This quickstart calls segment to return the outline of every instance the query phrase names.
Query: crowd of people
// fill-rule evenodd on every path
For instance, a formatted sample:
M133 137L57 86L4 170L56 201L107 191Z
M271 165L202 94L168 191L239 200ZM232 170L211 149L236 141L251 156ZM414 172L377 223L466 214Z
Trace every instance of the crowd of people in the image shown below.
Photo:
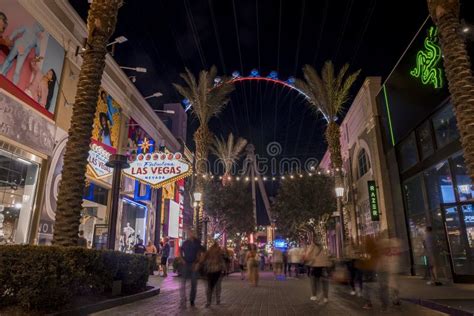
M288 278L307 278L311 294L309 299L320 304L328 304L330 284L347 284L350 295L361 297L364 303L361 307L365 309L372 309L374 301L378 300L384 310L391 304L400 305L399 293L396 274L399 274L400 260L403 251L400 240L389 237L386 231L375 236L365 236L358 244L347 242L340 257L336 259L330 256L327 250L318 240L314 239L305 244L288 248L274 248L268 256L254 244L250 244L245 248L236 249L235 257L215 241L207 250L191 231L180 248L180 265L179 272L182 276L181 291L181 303L184 307L188 301L186 297L186 285L190 280L191 286L189 296L189 302L191 306L195 305L198 277L203 277L207 280L206 307L210 306L214 298L215 304L220 304L222 283L224 276L233 270L231 263L235 260L240 269L241 280L247 279L251 287L257 287L259 283L259 272L266 270L272 270L276 280L284 280ZM167 261L170 254L170 244L165 238L158 250L150 241L146 247L140 244L135 247L136 252L154 256L159 260L163 272L162 276L167 277ZM431 228L427 228L423 244L428 258L428 268L432 279L429 284L440 285L437 277Z

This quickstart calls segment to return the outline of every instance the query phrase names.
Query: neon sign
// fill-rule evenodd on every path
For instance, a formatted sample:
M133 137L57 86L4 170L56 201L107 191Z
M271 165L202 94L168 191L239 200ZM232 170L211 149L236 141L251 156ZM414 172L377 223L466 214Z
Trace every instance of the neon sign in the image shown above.
M370 180L366 183L368 183L369 201L371 217L372 221L379 221L379 217L380 215L378 205L377 189L376 186L375 181L371 180Z
M442 69L440 66L440 61L442 56L440 47L438 43L437 28L432 26L428 29L428 34L424 41L424 50L419 50L416 56L416 67L411 70L410 73L413 77L420 79L423 84L427 85L432 84L434 88L438 89L443 87L443 76Z

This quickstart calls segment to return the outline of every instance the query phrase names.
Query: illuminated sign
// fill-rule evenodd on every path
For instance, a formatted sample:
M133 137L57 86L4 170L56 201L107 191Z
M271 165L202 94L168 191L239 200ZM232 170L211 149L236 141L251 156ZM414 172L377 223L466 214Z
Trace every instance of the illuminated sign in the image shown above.
M274 247L277 248L287 248L287 242L283 239L277 239L275 240L274 241Z
M98 142L94 140L91 141L88 159L88 168L96 178L103 178L108 176L113 173L113 169L107 166L106 164L109 160L110 155L114 153L113 148L107 149Z
M375 182L376 181L370 180L367 182L368 184L369 201L370 211L372 221L379 221L379 217L380 215L378 205L377 188Z
M438 43L437 28L432 26L428 29L428 34L424 41L424 50L417 51L416 60L416 67L411 70L410 73L413 77L419 78L424 85L432 84L437 89L442 88L443 84L443 77L442 68L440 67L441 55L441 49Z
M133 155L129 156L130 167L123 170L124 174L139 181L157 188L191 175L192 171L192 167L188 162L184 160L181 153L170 153L157 152L152 153Z

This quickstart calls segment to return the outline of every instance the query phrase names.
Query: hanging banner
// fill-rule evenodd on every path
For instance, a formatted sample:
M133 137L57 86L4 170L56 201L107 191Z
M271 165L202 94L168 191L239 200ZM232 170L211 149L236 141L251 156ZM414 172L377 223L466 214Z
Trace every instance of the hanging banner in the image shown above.
M129 161L130 167L123 170L124 174L139 181L150 185L157 188L186 177L192 174L192 168L191 164L184 160L181 153L167 153L157 152L155 153L141 154L129 156Z
M371 180L367 181L368 185L369 201L371 217L372 221L379 221L379 217L380 215L378 205L377 189L376 186L375 181Z

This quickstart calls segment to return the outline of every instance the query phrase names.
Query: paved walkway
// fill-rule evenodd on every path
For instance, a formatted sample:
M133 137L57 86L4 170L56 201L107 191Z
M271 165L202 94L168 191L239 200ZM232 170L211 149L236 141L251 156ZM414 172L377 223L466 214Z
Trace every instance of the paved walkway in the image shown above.
M237 273L225 278L223 282L222 302L219 306L213 305L209 308L205 308L205 281L199 280L196 308L188 306L185 310L180 308L179 286L180 278L170 276L161 282L161 292L158 296L146 299L130 304L121 306L94 314L99 316L144 315L277 315L369 315L445 315L417 305L403 303L401 307L392 307L386 312L381 312L380 307L376 305L372 311L362 310L363 303L361 299L348 295L347 288L337 286L330 289L329 303L321 306L314 302L309 300L310 292L308 279L306 277L299 279L288 279L284 281L275 281L271 273L266 272L261 275L261 282L257 288L250 287L247 281L242 281ZM153 276L153 283L158 283Z

